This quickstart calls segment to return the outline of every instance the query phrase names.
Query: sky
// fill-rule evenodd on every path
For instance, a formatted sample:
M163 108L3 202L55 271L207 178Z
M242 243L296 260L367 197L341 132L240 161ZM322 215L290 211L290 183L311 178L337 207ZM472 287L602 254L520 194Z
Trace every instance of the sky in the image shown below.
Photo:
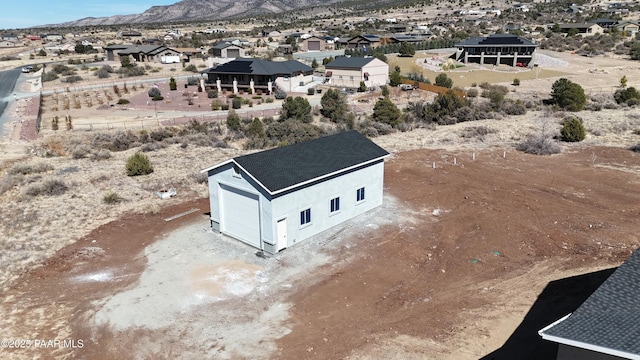
M139 14L156 5L169 5L180 1L178 0L65 0L29 0L24 2L12 0L3 1L0 12L0 29L17 29L49 24L56 24L88 17L103 17L117 15Z

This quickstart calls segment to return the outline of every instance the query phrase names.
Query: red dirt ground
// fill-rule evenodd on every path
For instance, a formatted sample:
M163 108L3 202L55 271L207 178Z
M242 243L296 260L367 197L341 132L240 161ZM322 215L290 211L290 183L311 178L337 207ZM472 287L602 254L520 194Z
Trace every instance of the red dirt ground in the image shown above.
M640 154L618 148L576 148L560 155L544 157L508 151L504 159L502 148L478 152L474 162L469 151L455 153L433 150L419 150L396 154L387 162L385 170L385 190L414 211L414 219L406 224L382 227L375 236L360 241L347 252L335 254L336 264L319 269L313 276L322 280L312 286L300 288L290 300L293 304L290 320L291 333L278 341L277 359L344 359L400 334L444 344L454 336L468 332L469 314L486 309L518 306L526 311L533 303L519 297L519 289L504 289L502 284L542 262L560 270L617 266L638 246L640 203ZM206 221L203 212L208 211L208 200L202 199L167 208L156 214L132 214L96 230L87 237L64 249L44 266L22 277L9 292L17 312L27 317L28 311L53 303L70 309L71 338L88 338L87 320L78 316L93 306L90 302L113 294L135 281L146 264L142 252L151 240L189 221ZM59 286L59 281L71 271L85 272L106 267L122 269L123 278L108 289L102 284L80 284L73 288ZM117 348L108 332L103 331L104 337L90 347L56 353L57 358L131 358L129 350ZM93 240L102 245L107 253L97 257L87 257L77 252ZM35 329L25 322L25 334L38 333L40 337L55 337L55 327ZM202 210L168 223L160 219L195 207ZM417 346L410 351L422 358L431 358ZM457 359L451 349L445 349L443 358ZM11 355L32 357L34 353L15 351ZM465 350L486 355L496 349L480 350ZM52 353L42 350L39 355L49 359ZM495 291L481 291L488 282ZM339 261L351 257L355 251L359 255L347 262ZM370 358L381 358L371 351Z

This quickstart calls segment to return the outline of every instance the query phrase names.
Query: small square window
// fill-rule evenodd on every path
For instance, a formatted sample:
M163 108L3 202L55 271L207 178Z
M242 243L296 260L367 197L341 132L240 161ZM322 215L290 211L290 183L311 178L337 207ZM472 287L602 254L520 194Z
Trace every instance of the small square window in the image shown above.
M334 213L340 210L340 199L341 198L337 197L333 199L331 199L330 204L330 212L333 213Z
M310 209L307 209L300 212L300 225L302 225L309 224L311 221L311 214Z
M357 192L356 196L357 202L360 202L365 200L365 188L363 187L358 189L357 188Z

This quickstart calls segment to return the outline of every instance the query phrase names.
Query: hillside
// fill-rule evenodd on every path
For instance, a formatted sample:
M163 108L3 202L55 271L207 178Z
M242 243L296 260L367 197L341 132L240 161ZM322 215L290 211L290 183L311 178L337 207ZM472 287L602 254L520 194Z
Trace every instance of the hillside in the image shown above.
M302 0L298 1L290 0L242 0L238 1L224 0L215 1L211 0L183 0L174 4L165 6L153 6L141 14L118 15L109 17L90 17L55 25L62 27L107 25L155 23L182 21L212 20L280 13L300 8L330 4L339 2L339 0Z

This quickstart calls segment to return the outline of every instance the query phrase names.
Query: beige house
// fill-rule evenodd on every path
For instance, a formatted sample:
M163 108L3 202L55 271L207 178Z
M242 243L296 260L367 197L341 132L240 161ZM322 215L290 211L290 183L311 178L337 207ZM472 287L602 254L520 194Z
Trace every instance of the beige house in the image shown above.
M334 50L335 48L334 42L328 43L325 39L315 36L310 37L303 40L299 43L299 47L300 51L313 51Z
M604 34L604 29L600 25L593 23L567 23L563 24L559 24L559 27L562 33L569 33L573 29L577 30L577 32L583 36L592 36L598 34Z
M339 57L326 65L325 82L332 86L352 88L356 88L360 86L360 82L364 81L366 88L385 85L388 81L389 73L389 65L379 59L371 57Z
M217 44L212 47L213 56L220 58L228 58L233 59L238 58L245 57L245 52L244 47L233 44L230 42L222 42Z
M621 22L615 26L618 30L623 32L629 35L630 36L635 37L638 32L640 31L640 27L638 23L633 21L624 21L622 22Z

